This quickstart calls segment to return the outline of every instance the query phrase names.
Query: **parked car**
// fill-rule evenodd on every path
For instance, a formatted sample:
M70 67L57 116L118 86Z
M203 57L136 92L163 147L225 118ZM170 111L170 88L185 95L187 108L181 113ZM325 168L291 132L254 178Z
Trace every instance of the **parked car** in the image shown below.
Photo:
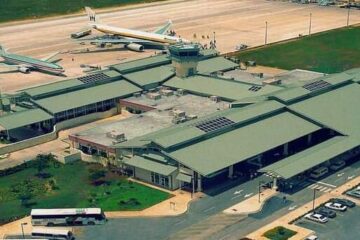
M342 168L346 165L345 161L344 161L339 160L334 162L330 165L330 169L334 171L336 171Z
M317 209L316 208L315 213L317 213L329 218L334 218L336 217L336 213L335 211L328 208L322 207L321 207Z
M346 206L339 203L333 202L329 202L325 204L325 207L335 210L340 211L346 211L347 207Z
M352 191L348 191L346 194L352 197L359 198L360 200L360 191L358 190L350 190Z
M311 235L309 236L304 240L318 240L318 237L315 235Z
M328 218L323 215L316 213L309 213L305 215L305 218L313 221L321 223L325 223L328 222Z
M314 170L310 173L310 177L314 179L317 179L323 176L328 173L328 168L326 167L320 167Z
M348 207L352 208L356 206L356 203L352 201L347 199L342 199L336 198L331 200L334 201L332 202L339 203Z

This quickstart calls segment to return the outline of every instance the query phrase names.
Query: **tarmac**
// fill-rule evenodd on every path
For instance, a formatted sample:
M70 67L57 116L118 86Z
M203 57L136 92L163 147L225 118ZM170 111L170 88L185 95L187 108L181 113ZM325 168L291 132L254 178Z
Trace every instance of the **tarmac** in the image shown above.
M314 33L345 26L347 18L347 10L335 7L324 7L313 4L300 4L278 1L254 0L219 0L215 1L205 0L197 0L193 1L167 1L160 3L142 5L138 8L130 7L124 7L109 9L104 13L99 14L101 20L105 23L121 27L148 30L152 30L163 24L170 18L173 22L173 29L181 36L190 40L204 44L208 44L215 36L217 48L221 53L227 53L235 50L235 46L241 43L254 47L264 44L265 28L265 22L268 22L268 43L284 40L296 37L300 34L307 35L309 30L309 14L312 13L312 25L311 32ZM65 74L69 79L83 74L80 64L87 64L104 66L147 56L155 53L151 50L142 53L132 52L122 48L112 49L99 49L96 53L92 51L88 53L70 54L69 51L84 50L88 48L69 38L70 34L84 28L87 24L87 19L85 14L81 15L51 18L38 21L28 21L11 24L0 24L0 42L12 52L40 58L58 51L63 52L59 56L63 60L59 62L66 70ZM0 91L13 91L32 86L62 80L66 78L35 72L29 74L13 73L0 73ZM350 16L350 24L360 23L360 11L352 10Z

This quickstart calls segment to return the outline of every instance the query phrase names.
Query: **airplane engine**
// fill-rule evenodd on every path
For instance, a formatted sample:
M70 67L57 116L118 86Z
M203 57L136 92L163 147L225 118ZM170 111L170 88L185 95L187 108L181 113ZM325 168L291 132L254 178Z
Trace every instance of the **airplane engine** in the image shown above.
M22 73L30 73L30 69L25 67L19 67L18 70L19 71Z
M144 46L139 44L133 43L129 43L131 44L126 45L126 48L133 51L142 52L144 50Z
M98 43L95 45L99 48L105 48L106 44L107 43Z

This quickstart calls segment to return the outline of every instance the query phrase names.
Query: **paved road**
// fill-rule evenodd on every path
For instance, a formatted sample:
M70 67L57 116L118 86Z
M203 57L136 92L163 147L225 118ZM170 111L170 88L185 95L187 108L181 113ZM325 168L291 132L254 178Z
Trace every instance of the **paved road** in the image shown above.
M77 239L96 239L100 236L104 239L113 239L114 235L130 239L186 239L191 238L196 239L237 239L263 226L312 199L313 187L315 185L321 188L318 194L325 194L329 189L333 189L347 181L347 180L360 175L360 161L317 182L308 181L304 183L304 188L293 194L287 196L287 201L284 203L282 199L283 194L271 198L265 205L263 209L260 213L252 214L245 218L242 216L227 216L221 213L225 209L245 199L245 195L256 194L259 180L268 180L266 176L261 176L253 180L236 185L214 196L207 196L193 203L187 213L177 217L157 218L126 218L111 220L105 225L82 228L82 233ZM236 192L242 190L241 194L233 194Z

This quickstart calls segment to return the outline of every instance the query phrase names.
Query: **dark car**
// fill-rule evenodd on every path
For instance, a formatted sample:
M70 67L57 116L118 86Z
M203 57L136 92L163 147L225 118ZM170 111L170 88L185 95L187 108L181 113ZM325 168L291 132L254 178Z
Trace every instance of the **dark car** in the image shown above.
M329 218L334 218L336 217L336 213L335 211L324 207L321 207L317 209L316 208L315 212Z
M346 194L352 197L359 198L360 200L360 191L356 190L350 190L352 191L348 191Z
M352 201L347 199L340 199L336 198L332 200L334 201L333 202L339 203L348 207L352 208L356 206L355 202Z

